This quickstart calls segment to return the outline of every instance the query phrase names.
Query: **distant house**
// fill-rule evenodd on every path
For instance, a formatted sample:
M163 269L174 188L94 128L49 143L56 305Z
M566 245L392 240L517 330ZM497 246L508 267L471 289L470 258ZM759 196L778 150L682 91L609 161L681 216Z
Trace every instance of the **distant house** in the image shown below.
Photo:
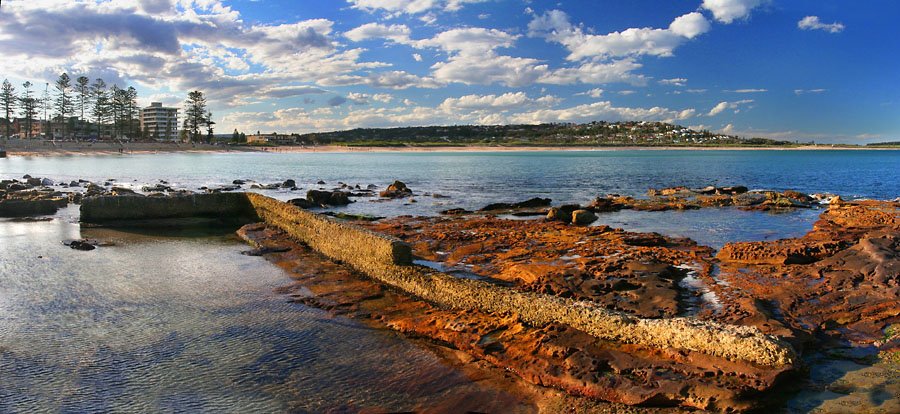
M163 107L161 102L153 102L150 106L142 109L140 121L142 130L146 132L148 138L164 141L174 141L178 139L178 108L170 107Z
M294 135L272 133L270 134L255 134L247 136L247 143L252 145L255 144L265 144L288 145L292 145L296 143L296 136Z
M28 130L28 122L23 118L15 118L12 125L13 134L18 136L18 138L23 139L30 137L34 139L42 138L61 137L62 135L62 123L58 122L53 122L36 119L31 119L31 131L29 135Z

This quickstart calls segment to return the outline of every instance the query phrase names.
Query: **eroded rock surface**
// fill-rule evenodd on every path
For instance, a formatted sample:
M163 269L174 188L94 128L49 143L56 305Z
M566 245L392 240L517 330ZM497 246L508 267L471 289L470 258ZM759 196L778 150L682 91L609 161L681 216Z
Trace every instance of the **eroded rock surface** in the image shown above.
M900 202L861 201L852 203L834 202L815 224L813 231L801 238L764 242L728 244L717 254L722 266L713 289L725 299L726 312L722 313L723 319L730 322L757 326L764 331L785 335L825 338L859 345L888 346L890 341L884 341L889 326L900 321Z
M760 395L789 373L789 368L765 368L682 350L655 349L603 341L565 325L553 324L539 328L523 324L515 314L496 315L481 312L443 309L384 287L344 266L329 261L290 240L279 232L261 225L248 225L238 233L259 248L292 247L289 252L269 254L267 258L293 274L298 284L284 290L297 301L350 316L366 319L416 338L421 338L465 352L477 361L485 361L496 367L515 373L523 380L533 384L562 389L574 395L633 405L680 406L714 410L742 410L758 405ZM577 233L588 229L578 228Z

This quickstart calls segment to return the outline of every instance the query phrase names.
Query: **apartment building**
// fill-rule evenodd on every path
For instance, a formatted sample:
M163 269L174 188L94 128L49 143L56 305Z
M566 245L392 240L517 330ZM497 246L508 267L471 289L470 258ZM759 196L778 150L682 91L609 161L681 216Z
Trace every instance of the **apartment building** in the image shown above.
M174 141L178 139L178 108L170 107L165 107L159 102L154 102L148 107L141 109L141 129L146 132L147 138L165 141Z

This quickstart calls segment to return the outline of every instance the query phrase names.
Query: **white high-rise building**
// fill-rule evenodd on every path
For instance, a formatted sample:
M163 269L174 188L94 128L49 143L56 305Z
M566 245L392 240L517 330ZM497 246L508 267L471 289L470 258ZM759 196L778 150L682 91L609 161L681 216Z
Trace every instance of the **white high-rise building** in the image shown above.
M141 109L141 130L147 132L147 137L151 139L173 141L178 140L178 108L170 107L163 107L162 103L154 102L149 107Z

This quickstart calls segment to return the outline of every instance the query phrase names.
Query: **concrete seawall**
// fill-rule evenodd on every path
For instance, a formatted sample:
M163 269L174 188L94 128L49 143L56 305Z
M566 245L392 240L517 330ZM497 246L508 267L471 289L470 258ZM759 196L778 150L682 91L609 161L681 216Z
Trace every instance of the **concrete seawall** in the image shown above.
M127 222L131 221L192 218L209 218L232 222L248 222L256 219L256 215L245 194L241 193L214 193L212 194L200 194L166 197L118 196L90 197L83 199L80 210L82 222L91 223Z
M643 345L656 348L678 348L738 361L745 361L765 366L781 366L793 364L798 360L790 345L772 336L763 334L755 328L727 325L687 318L645 319L603 308L595 304L497 286L481 281L458 278L420 266L411 265L411 248L401 241L300 209L290 204L254 193L218 194L230 207L217 210L215 214L224 214L229 211L241 211L248 206L261 219L330 258L344 263L381 282L438 305L455 309L517 314L527 323L538 326L553 323L566 324L601 339ZM123 219L115 216L115 211L121 211L127 216L147 216L129 210L140 210L147 197L127 197L135 199L117 203L111 200L90 201L88 218ZM153 215L168 212L163 206L167 199L157 199L148 204ZM176 200L178 214L188 214L192 205L185 200ZM210 213L207 199L197 213ZM106 213L96 211L112 205L113 211Z

